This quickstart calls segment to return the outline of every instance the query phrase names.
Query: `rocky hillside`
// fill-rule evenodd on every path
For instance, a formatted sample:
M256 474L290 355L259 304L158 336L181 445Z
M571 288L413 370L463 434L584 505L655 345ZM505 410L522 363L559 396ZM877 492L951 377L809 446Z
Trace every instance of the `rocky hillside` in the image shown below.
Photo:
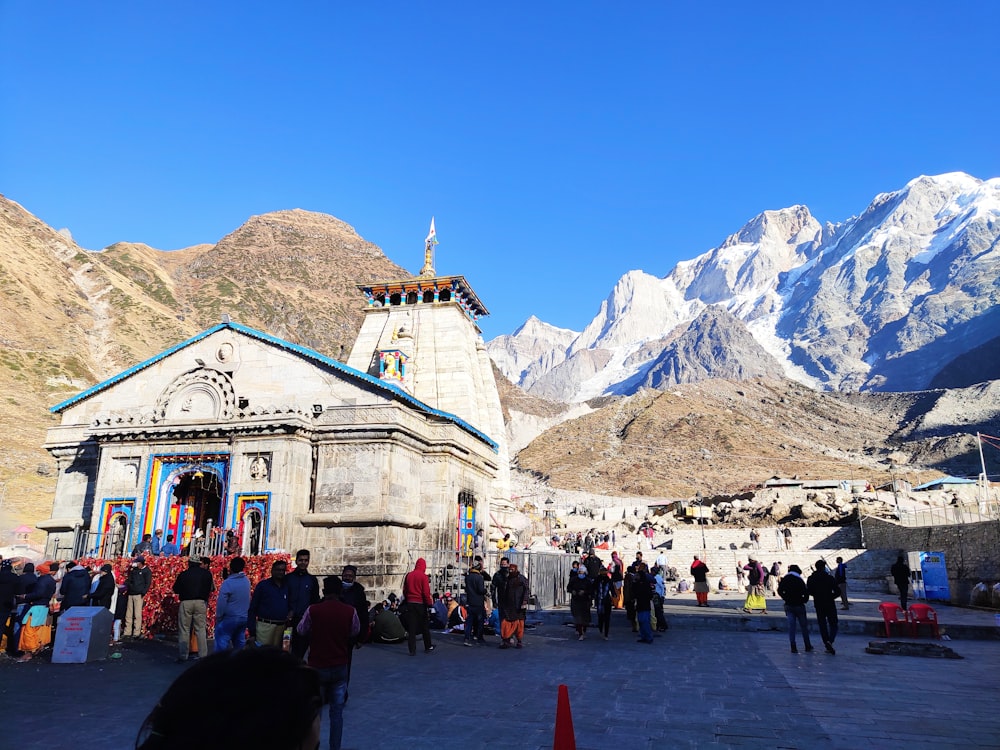
M166 253L141 244L118 243L100 252L83 251L68 234L55 231L14 202L0 196L0 417L0 525L35 521L47 516L54 490L53 465L43 446L45 430L53 421L49 406L213 325L226 313L237 321L338 358L351 346L361 323L363 299L355 283L410 275L345 223L331 216L298 210L282 211L255 217L218 242Z
M594 411L563 422L541 434L515 456L517 466L553 487L611 495L688 498L700 491L707 496L741 491L774 476L810 479L866 479L876 484L889 481L889 463L897 464L897 473L915 484L943 473L977 474L979 460L974 433L1000 434L1000 382L959 390L898 394L818 392L791 381L712 381L676 386L669 391L642 390L635 395L590 403ZM991 456L995 468L1000 456Z

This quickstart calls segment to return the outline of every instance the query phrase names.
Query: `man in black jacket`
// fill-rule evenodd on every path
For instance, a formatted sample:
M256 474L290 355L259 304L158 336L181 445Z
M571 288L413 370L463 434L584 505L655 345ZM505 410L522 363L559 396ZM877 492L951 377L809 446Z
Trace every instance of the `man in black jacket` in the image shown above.
M151 586L152 576L150 569L146 566L144 555L138 555L131 563L126 580L126 586L128 598L123 635L124 639L135 638L140 638L142 633L142 620L143 598Z
M285 581L287 587L292 629L290 651L299 658L304 659L308 646L308 636L299 634L297 626L308 607L320 601L319 584L317 577L308 572L311 556L309 549L301 549L296 553L294 570L286 576ZM367 616L367 609L362 607L365 611Z
M90 592L91 578L86 568L73 562L72 566L64 576L61 582L60 589L61 603L60 612L64 613L74 606L86 606Z
M101 567L96 587L90 595L90 602L91 606L102 607L111 610L116 586L113 571L112 565L106 563Z
M809 594L806 583L801 577L801 568L797 565L788 565L788 574L783 577L778 586L778 593L785 603L784 607L787 619L790 644L792 653L798 653L795 636L797 624L801 627L805 651L810 652L814 650L811 644L808 631L808 625L805 605L809 598Z
M189 557L188 568L178 575L173 586L173 590L180 600L178 615L178 647L179 653L178 662L186 662L189 656L191 632L193 627L197 639L199 659L208 655L207 638L207 605L209 597L214 588L214 583L211 572L202 567L202 560L198 557Z
M503 602L505 590L508 582L510 561L508 557L502 557L500 561L500 568L492 578L492 597L494 609L497 610L500 621L503 619Z
M483 630L485 611L486 584L482 568L482 558L477 556L469 572L465 577L465 587L468 617L464 630L464 646L471 646L474 638L480 645L485 645Z
M828 653L835 656L834 642L838 633L839 625L836 604L836 599L841 593L834 577L827 572L825 560L818 560L815 565L815 571L808 577L807 588L813 599L820 633Z

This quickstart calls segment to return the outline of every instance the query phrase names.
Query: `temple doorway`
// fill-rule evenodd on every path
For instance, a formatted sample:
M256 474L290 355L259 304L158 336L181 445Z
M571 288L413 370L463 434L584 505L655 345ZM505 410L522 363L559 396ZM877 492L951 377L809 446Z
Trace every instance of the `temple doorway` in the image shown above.
M207 532L210 524L212 528L219 528L222 509L221 484L215 473L198 468L175 477L172 495L169 529L184 548L192 538L203 538Z
M125 555L129 531L129 516L123 512L119 512L112 515L109 520L105 535L101 556L106 559L120 558Z
M242 554L246 556L258 555L262 553L263 523L263 517L261 511L255 507L247 510L242 519L241 525L242 529Z

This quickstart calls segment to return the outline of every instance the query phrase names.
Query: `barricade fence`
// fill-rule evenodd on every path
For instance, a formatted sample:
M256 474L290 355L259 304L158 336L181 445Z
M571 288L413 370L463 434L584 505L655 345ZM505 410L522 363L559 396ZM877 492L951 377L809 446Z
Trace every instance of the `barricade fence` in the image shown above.
M578 556L560 553L542 553L511 550L501 554L495 551L481 553L484 559L484 570L489 580L498 569L501 557L508 557L528 580L534 608L544 609L559 606L568 606L569 598L566 590L573 560L579 560ZM473 557L463 557L457 560L455 551L427 550L413 550L409 552L411 570L417 559L422 557L426 561L431 590L442 595L449 591L457 598L464 591L464 578L473 561ZM401 576L396 591L401 594L402 586Z

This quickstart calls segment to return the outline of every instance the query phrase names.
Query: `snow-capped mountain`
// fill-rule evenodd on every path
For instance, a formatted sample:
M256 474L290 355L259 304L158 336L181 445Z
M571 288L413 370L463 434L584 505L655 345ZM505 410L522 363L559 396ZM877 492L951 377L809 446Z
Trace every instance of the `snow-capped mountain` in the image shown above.
M708 377L743 378L785 376L818 388L845 390L916 390L935 385L963 386L987 376L1000 379L1000 362L980 363L975 373L952 362L975 349L995 358L1000 325L1000 179L982 181L961 172L914 179L901 190L877 196L862 214L838 224L821 224L804 205L761 213L720 245L690 261L681 262L664 278L633 270L620 279L589 325L580 333L555 328L532 318L513 335L497 337L487 347L505 376L537 395L564 401L581 401L601 394L634 392L639 386L663 387ZM941 384L941 376L961 381L963 371L976 380Z

